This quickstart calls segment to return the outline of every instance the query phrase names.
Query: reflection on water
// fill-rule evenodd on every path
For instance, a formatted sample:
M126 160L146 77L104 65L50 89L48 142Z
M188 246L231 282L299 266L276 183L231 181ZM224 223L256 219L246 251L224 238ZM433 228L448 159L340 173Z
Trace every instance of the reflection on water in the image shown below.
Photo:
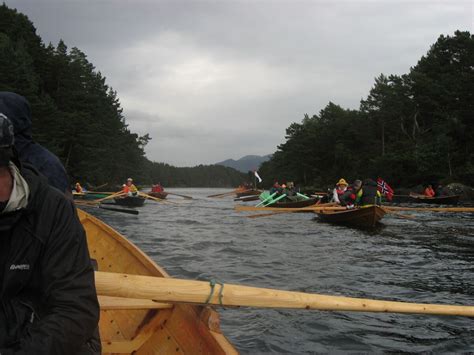
M474 301L474 219L472 214L413 213L414 219L399 218L387 214L382 221L384 225L372 232L320 223L310 214L284 214L252 219L234 211L232 198L209 199L204 196L225 191L217 189L170 189L170 191L193 196L195 200L171 199L178 204L160 204L149 201L140 211L140 215L134 216L95 209L91 211L125 235L163 267L171 276L205 280L213 278L231 283L326 294L418 302L472 305ZM221 309L222 327L225 334L242 353L269 352L284 353L335 352L474 352L474 323L472 319L457 317L356 313L323 312L296 310L243 309Z

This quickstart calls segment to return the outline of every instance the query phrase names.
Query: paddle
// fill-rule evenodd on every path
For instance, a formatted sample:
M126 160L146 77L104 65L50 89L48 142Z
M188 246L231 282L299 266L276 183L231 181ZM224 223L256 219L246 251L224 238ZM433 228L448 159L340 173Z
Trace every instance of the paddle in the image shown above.
M193 199L193 197L179 194L168 192L166 192L170 195L172 195L182 197L186 199Z
M331 311L379 312L428 314L435 315L448 315L474 317L474 306L443 305L435 304L421 304L404 302L386 301L315 294L228 284L217 284L212 288L210 282L125 274L100 272L95 272L95 282L98 295L103 296L120 297L151 300L161 302L184 303L206 305L217 305L235 307L284 308Z

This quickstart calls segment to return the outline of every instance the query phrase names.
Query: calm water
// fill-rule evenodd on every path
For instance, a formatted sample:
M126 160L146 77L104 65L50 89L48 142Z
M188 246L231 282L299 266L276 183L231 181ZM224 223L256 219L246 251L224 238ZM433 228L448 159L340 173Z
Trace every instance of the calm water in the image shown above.
M235 212L233 198L209 199L204 196L227 191L220 189L169 189L169 191L194 196L194 201L171 197L178 205L166 205L148 201L137 216L95 209L91 211L125 235L174 277L207 280L213 278L229 283L346 296L417 302L474 305L474 214L461 214L417 213L412 221L385 215L381 229L370 232L319 223L311 214L285 214L253 219L246 218L244 212ZM242 353L387 352L474 352L474 323L473 318L389 314L324 312L297 310L267 310L242 308L220 310L223 332Z

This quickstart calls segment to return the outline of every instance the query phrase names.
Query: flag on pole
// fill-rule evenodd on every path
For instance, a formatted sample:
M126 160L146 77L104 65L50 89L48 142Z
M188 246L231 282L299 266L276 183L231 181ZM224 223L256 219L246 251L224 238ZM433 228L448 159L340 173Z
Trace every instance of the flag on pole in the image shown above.
M377 183L378 189L380 192L380 193L384 195L388 201L391 201L393 197L394 193L393 189L381 178L380 177L377 179Z
M259 175L257 171L254 171L254 174L257 179L258 179L259 183L261 183L263 181Z

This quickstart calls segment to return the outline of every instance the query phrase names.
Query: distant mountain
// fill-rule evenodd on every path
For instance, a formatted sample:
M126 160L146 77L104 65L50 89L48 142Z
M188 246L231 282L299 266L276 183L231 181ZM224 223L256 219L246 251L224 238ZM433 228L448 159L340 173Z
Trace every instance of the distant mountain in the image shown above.
M255 170L259 168L260 164L269 160L272 156L272 154L263 156L253 155L248 155L241 158L237 160L232 159L228 159L224 161L216 163L215 165L220 165L233 168L239 171L246 173L250 170Z

